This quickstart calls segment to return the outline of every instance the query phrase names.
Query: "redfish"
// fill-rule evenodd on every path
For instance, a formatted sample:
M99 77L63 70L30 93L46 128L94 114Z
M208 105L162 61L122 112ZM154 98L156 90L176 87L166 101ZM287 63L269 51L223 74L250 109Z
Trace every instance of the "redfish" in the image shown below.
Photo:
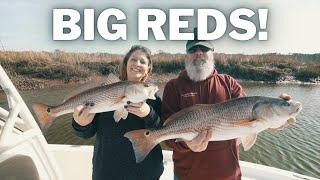
M75 112L74 111L75 108L81 105L90 107L89 113L97 113L110 111L114 111L114 118L117 123L121 118L126 119L129 112L124 108L128 101L136 103L144 101L148 99L156 99L155 94L158 90L157 86L151 83L142 82L138 82L122 81L113 75L108 77L108 79L105 83L95 87L87 89L79 93L74 94L59 105L55 106L49 106L44 104L38 103L33 103L32 107L38 118L39 125L43 130L47 129L51 125L55 118L64 114Z
M243 97L216 104L198 104L184 109L170 116L165 122L162 128L153 130L145 129L136 130L128 132L124 135L126 137L131 141L137 162L141 162L153 148L160 142L171 139L176 139L176 141L189 141L196 137L201 131L212 130L213 134L210 141L218 141L234 139L238 138L247 152L254 144L258 133L267 129L272 129L282 127L287 123L294 123L296 115L301 111L302 107L301 103L294 101L289 98L277 98L257 96L253 96L251 97Z

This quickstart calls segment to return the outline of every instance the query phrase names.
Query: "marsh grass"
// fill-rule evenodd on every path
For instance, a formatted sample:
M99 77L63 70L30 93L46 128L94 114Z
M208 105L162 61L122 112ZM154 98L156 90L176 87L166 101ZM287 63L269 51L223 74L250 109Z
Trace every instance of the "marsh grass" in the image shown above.
M6 51L0 51L0 62L9 74L17 77L21 76L26 77L50 80L59 79L67 82L74 81L84 78L97 75L105 75L111 73L118 74L120 63L124 56L119 54L99 53L71 53L57 50L53 52L38 52L26 51L22 52ZM217 70L221 73L229 74L239 79L274 82L285 76L293 76L298 80L308 82L320 77L320 54L298 54L284 55L272 53L270 54L254 55L232 54L215 54L215 62ZM184 54L173 54L161 52L152 56L154 64L153 72L158 74L169 73L177 73L184 68Z

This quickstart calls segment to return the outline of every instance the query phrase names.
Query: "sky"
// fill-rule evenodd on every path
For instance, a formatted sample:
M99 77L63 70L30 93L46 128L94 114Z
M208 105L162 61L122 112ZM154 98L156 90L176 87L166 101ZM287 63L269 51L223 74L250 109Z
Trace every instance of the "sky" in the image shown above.
M185 53L185 41L156 41L151 34L148 41L138 41L138 9L149 8L153 8L160 9L166 12L167 18L166 24L162 27L168 40L168 35L169 27L168 23L169 17L169 9L178 9L182 8L191 9L195 9L195 16L186 18L190 30L196 25L196 10L201 8L216 9L224 13L228 21L230 13L234 10L240 8L248 8L252 10L256 13L252 19L259 32L258 11L259 7L269 9L267 25L268 41L259 41L257 37L247 41L238 41L233 39L228 35L232 28L229 22L227 32L220 39L213 41L217 53L238 53L247 54L280 53L284 54L293 53L320 53L320 48L319 44L320 40L320 1L316 0L250 0L218 0L214 1L210 0L199 0L193 1L189 0L166 0L122 1L66 0L0 0L0 49L14 51L53 51L57 49L70 52L86 52L93 53L97 52L120 53L126 53L132 45L139 44L147 46L155 53L161 51L173 53ZM98 16L104 9L113 8L117 8L121 10L125 13L127 18L123 22L127 24L127 40L108 41L104 39L96 32L94 41L87 41L83 40L83 33L77 40L69 41L53 41L52 32L53 25L52 16L54 8L67 8L74 9L81 13L87 8L91 8L95 10L95 15Z

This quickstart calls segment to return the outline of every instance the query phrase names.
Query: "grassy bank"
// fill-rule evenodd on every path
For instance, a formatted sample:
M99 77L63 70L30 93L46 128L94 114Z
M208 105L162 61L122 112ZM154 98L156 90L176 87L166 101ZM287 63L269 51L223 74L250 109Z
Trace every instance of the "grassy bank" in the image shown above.
M10 76L17 84L37 84L40 86L45 82L57 81L65 83L75 82L105 75L109 73L118 73L119 64L125 55L102 53L69 53L61 51L49 52L24 52L0 51L0 62ZM258 81L273 82L281 80L297 80L305 82L312 82L320 77L320 54L294 54L288 55L274 54L252 55L232 54L234 55L224 54L215 54L216 66L217 70L221 73L226 73L231 75L238 79ZM179 54L159 53L153 55L154 68L153 72L156 74L173 73L178 73L184 66L184 54Z

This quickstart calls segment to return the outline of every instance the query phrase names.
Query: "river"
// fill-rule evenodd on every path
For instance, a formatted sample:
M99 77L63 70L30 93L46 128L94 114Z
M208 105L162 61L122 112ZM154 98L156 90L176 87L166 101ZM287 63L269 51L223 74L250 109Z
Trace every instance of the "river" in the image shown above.
M257 141L253 148L246 152L241 150L241 160L279 168L314 177L320 178L320 90L320 85L281 85L271 84L249 83L242 83L247 95L259 95L277 97L282 93L288 93L296 100L301 102L303 106L303 110L297 117L297 126L287 128L279 132L274 133L266 131L259 134ZM71 124L71 115L64 115L55 122L45 134L48 143L56 144L91 145L94 143L94 137L88 140L84 140L77 137L72 133ZM74 87L67 88L51 89L43 89L34 91L22 91L21 95L29 107L33 101L42 102L48 104L58 104ZM0 106L6 108L6 96L0 91ZM163 84L161 89L163 91Z

